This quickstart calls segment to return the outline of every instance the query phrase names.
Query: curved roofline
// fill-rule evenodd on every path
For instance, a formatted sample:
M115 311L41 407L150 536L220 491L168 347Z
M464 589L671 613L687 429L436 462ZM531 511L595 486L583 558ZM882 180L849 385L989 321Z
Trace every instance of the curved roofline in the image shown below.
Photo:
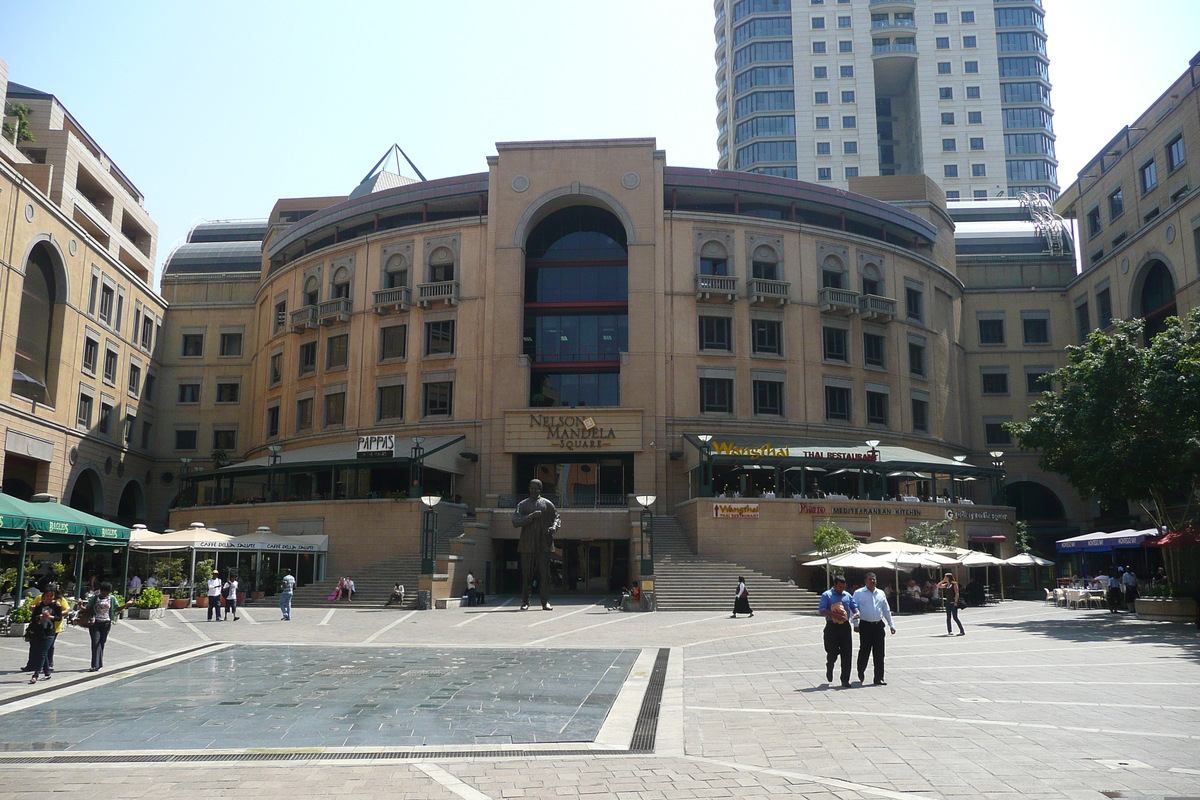
M407 204L421 203L473 194L487 195L489 190L488 173L483 172L409 184L344 201L321 210L288 227L281 235L270 243L267 250L268 258L273 259L286 249L327 228Z

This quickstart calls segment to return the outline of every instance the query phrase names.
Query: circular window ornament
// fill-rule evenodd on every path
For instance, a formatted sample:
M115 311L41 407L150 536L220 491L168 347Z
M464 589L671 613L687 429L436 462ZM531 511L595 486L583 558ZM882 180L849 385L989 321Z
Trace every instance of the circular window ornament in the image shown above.
M68 244L68 251L71 256L75 256L78 251L78 243L76 239L72 238Z
M76 464L78 459L78 447L71 447L69 452L68 457L69 462L72 466Z
M167 471L162 473L160 479L163 485L170 485L174 482L174 477L173 472Z
M624 174L621 179L622 186L627 189L630 190L636 189L640 184L640 176L635 172L631 171Z
M1123 258L1120 264L1120 270L1122 274L1127 274L1129 269L1129 263L1128 258Z
M514 192L521 193L529 189L530 183L529 178L523 174L517 174L511 181L510 185Z
M113 459L110 457L108 457L105 462L104 468L106 474L111 474L113 467Z
M27 222L33 222L35 215L35 211L34 207L32 203L27 203L24 212Z
M1173 243L1176 237L1176 230L1174 225L1168 225L1165 232L1165 238L1168 243Z

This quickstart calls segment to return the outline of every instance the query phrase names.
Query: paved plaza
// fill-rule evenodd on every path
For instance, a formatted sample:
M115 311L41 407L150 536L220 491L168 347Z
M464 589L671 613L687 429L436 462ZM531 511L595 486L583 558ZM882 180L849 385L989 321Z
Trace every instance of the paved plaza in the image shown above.
M60 792L74 798L234 796L463 798L566 797L631 800L708 797L903 798L1159 798L1200 795L1200 640L1194 627L1018 602L963 612L966 637L946 637L942 615L903 616L887 643L887 686L844 689L825 684L820 618L770 611L735 620L714 612L642 614L603 611L603 600L557 600L555 612L521 611L501 597L488 607L426 612L399 612L347 606L298 610L286 624L270 606L251 606L240 621L206 623L203 610L168 611L163 620L119 622L109 641L106 671L89 675L87 636L72 629L59 638L53 680L28 686L21 640L0 639L0 760L5 772L3 797L25 799Z

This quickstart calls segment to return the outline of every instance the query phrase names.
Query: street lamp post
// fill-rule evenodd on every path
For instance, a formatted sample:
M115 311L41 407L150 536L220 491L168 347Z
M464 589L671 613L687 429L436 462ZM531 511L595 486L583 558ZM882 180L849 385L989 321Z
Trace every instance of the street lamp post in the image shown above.
M420 498L425 507L422 516L421 540L422 566L421 570L423 575L433 575L436 557L435 553L437 533L437 514L435 507L441 500L441 496L431 495L424 495Z
M410 497L423 497L423 455L424 451L422 445L427 437L418 436L410 438L414 445L411 449L410 482Z
M193 459L189 457L181 457L180 460L182 467L180 473L180 479L183 485L181 489L181 496L184 496L184 493L190 491L193 487L187 483L187 478L190 468L190 464ZM198 498L194 498L194 505L198 505Z
M268 446L270 453L268 461L269 466L275 466L280 463L282 446L277 444L273 444ZM270 502L278 499L274 490L275 476L274 471L269 471L268 476L267 499Z
M641 576L652 576L654 572L654 544L652 530L652 513L650 509L657 499L655 495L639 495L634 497L641 507L640 518L641 535L640 540L640 553L641 561L640 572ZM646 544L648 538L650 543L648 559Z
M993 505L1000 505L1004 478L1002 474L993 478L994 484L993 501ZM992 466L998 470L1002 470L1004 466L1003 455L1005 454L1000 450L989 451L989 455L992 459Z
M878 448L881 442L877 439L872 439L865 442L869 449L869 453L872 457L872 463L874 466L874 478L871 483L876 483L881 473L878 465L879 453Z
M702 443L701 462L701 486L702 496L712 496L711 454L709 443L713 437L711 434L698 434L697 439Z
M17 582L14 594L15 601L19 603L20 599L23 597L25 576L25 566L27 555L27 542L32 542L36 545L42 538L38 533L31 533L31 525L28 521L22 532Z
M953 475L951 482L951 501L957 503L959 500L959 491L961 479L958 475ZM965 463L966 455L960 455L953 456L953 460L961 464Z

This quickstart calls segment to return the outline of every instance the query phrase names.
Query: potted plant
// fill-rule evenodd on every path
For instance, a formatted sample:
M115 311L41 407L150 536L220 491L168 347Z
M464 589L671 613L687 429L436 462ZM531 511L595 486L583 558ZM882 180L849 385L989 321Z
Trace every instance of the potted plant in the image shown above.
M275 571L264 569L261 575L261 579L257 587L261 590L260 595L274 595L277 590L277 580L278 576Z
M180 586L173 591L170 602L170 608L175 609L187 608L190 603L190 592L186 587Z
M11 609L9 616L9 621L8 636L12 637L14 636L23 637L25 632L27 623L31 622L32 614L32 608L26 603Z
M239 590L237 594L237 601L239 605L243 605L248 595L253 587L253 577L254 571L252 566L247 563L239 563L237 575Z
M161 591L155 587L143 588L134 602L134 606L136 618L145 619L163 618L164 614L162 605L163 595Z

